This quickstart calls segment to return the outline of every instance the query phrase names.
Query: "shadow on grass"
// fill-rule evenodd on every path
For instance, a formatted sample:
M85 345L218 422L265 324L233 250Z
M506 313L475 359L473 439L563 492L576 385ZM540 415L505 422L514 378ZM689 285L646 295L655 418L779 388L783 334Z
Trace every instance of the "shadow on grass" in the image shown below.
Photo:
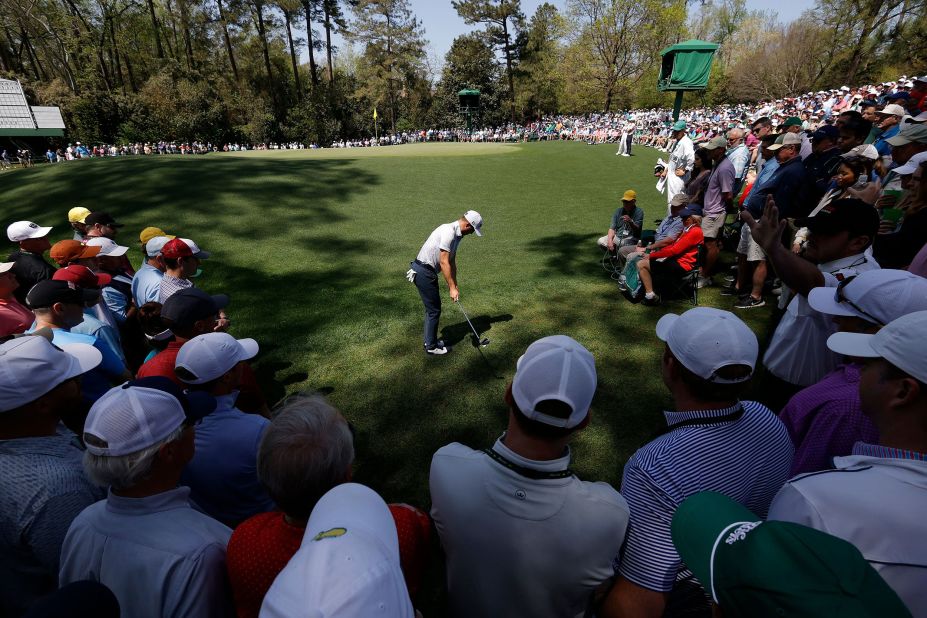
M45 213L41 225L54 225L53 238L68 236L65 214L75 204L108 212L130 229L120 241L135 244L135 230L152 224L168 230L185 229L187 217L204 219L237 231L251 239L271 239L279 235L281 229L342 221L347 217L334 206L380 183L376 175L355 165L353 159L241 159L217 157L165 156L113 160L97 159L37 168L34 173L0 176L0 188L10 199L5 201L5 216L8 221L33 218L38 209ZM175 213L176 220L162 220L170 212ZM153 221L152 213L160 213Z
M601 268L596 269L597 264L590 261L590 249L594 247L597 234L567 233L562 233L535 239L528 243L527 247L529 251L541 253L547 255L545 262L545 268L540 274L545 275L566 275L572 277L587 277L598 276Z
M453 346L458 344L469 336L472 339L476 339L468 323L465 321L445 326L441 330L440 338L444 340L447 344ZM514 317L510 314L502 314L497 316L475 316L471 318L471 322L476 330L481 336L485 336L491 329L493 323L504 322L510 322Z

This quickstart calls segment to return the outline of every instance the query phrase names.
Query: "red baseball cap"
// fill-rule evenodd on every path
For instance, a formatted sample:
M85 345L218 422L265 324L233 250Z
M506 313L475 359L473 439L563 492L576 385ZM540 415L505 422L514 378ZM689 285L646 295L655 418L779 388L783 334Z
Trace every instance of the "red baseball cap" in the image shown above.
M174 259L185 257L190 257L194 255L194 253L188 244L179 238L174 238L165 244L161 250L161 255L163 258Z
M98 274L85 266L81 265L72 264L56 271L53 276L53 280L62 281L70 281L82 288L100 288L110 283L112 279L110 275L103 273Z

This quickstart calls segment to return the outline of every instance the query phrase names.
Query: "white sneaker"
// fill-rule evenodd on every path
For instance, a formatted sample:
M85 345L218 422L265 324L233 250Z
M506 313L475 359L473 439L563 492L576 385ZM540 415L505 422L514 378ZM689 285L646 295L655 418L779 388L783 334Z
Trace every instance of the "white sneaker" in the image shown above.
M715 285L712 279L708 277L703 277L699 276L697 281L696 288L701 289L708 287Z
M449 350L446 346L436 346L432 348L426 348L425 351L427 354L434 355L444 355L448 354Z
M620 156L629 157L630 155L626 153L622 153L622 155Z

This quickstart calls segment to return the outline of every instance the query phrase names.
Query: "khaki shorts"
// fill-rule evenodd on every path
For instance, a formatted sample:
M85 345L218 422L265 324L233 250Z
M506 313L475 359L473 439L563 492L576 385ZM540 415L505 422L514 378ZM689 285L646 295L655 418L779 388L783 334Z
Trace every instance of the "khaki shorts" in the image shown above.
M761 247L754 241L748 225L744 224L741 229L739 243L737 249L737 253L745 255L748 262L753 262L765 260L766 258L765 254Z
M722 229L725 221L725 213L720 213L715 216L703 216L701 226L705 239L716 239L720 238Z

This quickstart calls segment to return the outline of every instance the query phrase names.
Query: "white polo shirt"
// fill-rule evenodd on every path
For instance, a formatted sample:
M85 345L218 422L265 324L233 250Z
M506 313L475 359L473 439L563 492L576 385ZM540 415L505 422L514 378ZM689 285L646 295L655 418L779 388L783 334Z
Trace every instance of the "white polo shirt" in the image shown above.
M430 475L431 513L445 551L451 615L459 618L494 617L568 618L584 616L596 587L614 576L613 561L623 542L630 512L624 498L606 482L585 482L570 474L560 478L530 478L494 460L486 453L455 443L442 447L433 457ZM568 470L570 453L557 460L540 462L526 459L507 448L500 438L491 449L510 463L533 471L555 473Z
M895 591L915 616L927 616L927 536L924 523L927 510L927 461L903 457L914 454L857 442L853 456L834 458L836 469L798 476L785 485L776 496L769 511L769 519L794 522L826 532L852 543Z
M827 338L837 330L830 316L822 314L813 309L804 295L796 295L789 304L774 334L763 359L764 366L775 376L789 383L805 387L815 383L837 367L840 357L826 346ZM880 268L878 264L872 257L865 254L857 254L848 257L817 265L824 277L824 287L836 287L839 281L863 272Z
M451 257L455 256L459 244L462 238L459 221L440 225L432 232L420 250L416 258L419 262L429 265L436 271L440 270L440 255L441 251L448 251Z

